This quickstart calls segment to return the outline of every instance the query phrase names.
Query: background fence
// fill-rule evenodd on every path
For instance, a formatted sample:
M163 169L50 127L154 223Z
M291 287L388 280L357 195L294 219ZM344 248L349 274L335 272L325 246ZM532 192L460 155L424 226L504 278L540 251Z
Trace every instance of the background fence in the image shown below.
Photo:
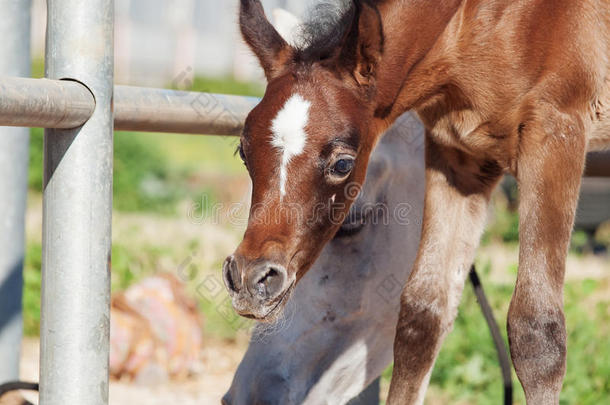
M117 127L154 131L231 134L238 134L245 115L256 100L251 99L128 87L114 88L114 0L48 0L45 61L46 79L19 79L11 76L29 76L30 1L1 0L0 25L3 30L2 68L0 108L0 125L46 126L44 155L43 242L40 402L44 404L104 404L108 402L108 361L112 187L113 128L116 115ZM1 261L3 312L0 340L3 379L16 379L21 325L20 312L21 276L28 135L27 129L2 128L2 198L7 219L3 221Z
M242 80L262 79L262 73L252 61L252 57L240 40L237 28L237 0L115 0L115 83L151 86L164 86L173 79L185 73L191 76L201 73L214 76L233 75ZM33 0L32 53L34 57L44 54L46 15L46 0ZM301 16L315 0L262 0L268 13L275 7L281 7Z

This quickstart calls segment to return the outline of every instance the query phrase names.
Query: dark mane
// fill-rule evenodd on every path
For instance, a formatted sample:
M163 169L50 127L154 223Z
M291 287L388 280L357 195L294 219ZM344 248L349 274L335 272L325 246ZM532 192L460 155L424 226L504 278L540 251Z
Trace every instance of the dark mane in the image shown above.
M342 40L352 25L353 20L356 13L356 7L353 0L337 0L333 1L323 1L309 10L307 20L299 29L299 35L297 47L297 59L301 61L313 61L325 59L340 45Z

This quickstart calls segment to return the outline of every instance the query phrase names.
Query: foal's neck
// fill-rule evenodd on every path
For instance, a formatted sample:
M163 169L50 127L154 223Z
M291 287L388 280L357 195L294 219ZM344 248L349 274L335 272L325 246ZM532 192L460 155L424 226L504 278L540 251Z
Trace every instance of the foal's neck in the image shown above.
M428 0L395 0L380 2L378 7L383 21L385 41L382 61L379 66L377 87L379 106L376 112L376 117L392 122L404 112L415 107L434 94L443 83L445 71L442 67L441 37L465 0L444 0L432 2Z

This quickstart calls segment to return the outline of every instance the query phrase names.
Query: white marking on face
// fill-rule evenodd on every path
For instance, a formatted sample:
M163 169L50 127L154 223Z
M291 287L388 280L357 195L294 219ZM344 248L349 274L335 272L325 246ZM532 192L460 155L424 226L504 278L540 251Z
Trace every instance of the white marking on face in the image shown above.
M282 154L280 169L280 198L283 198L286 193L287 167L293 157L300 155L303 151L306 143L307 137L305 129L309 119L309 111L311 103L298 94L294 94L287 101L272 122L272 128L273 137L271 142L273 146L280 150Z

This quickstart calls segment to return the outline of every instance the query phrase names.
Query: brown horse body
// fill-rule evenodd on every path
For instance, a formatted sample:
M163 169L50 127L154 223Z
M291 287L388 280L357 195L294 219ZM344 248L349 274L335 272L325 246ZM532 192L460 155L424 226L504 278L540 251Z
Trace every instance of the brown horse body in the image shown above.
M520 258L518 278L510 308L508 326L512 358L529 404L557 404L565 372L566 336L562 304L564 268L586 151L610 145L610 2L603 0L450 0L434 2L423 0L352 1L328 32L299 49L288 45L266 21L259 0L241 0L241 26L244 37L260 60L269 81L266 96L247 119L241 150L253 180L253 205L248 229L238 251L225 262L224 276L238 312L263 320L277 312L294 286L338 228L340 215L346 213L354 199L348 186L362 183L370 154L382 132L404 111L415 108L426 128L426 191L422 237L417 260L404 290L395 341L395 364L389 403L421 404L431 371L443 339L452 326L461 292L484 225L490 193L505 172L513 173L520 186Z

